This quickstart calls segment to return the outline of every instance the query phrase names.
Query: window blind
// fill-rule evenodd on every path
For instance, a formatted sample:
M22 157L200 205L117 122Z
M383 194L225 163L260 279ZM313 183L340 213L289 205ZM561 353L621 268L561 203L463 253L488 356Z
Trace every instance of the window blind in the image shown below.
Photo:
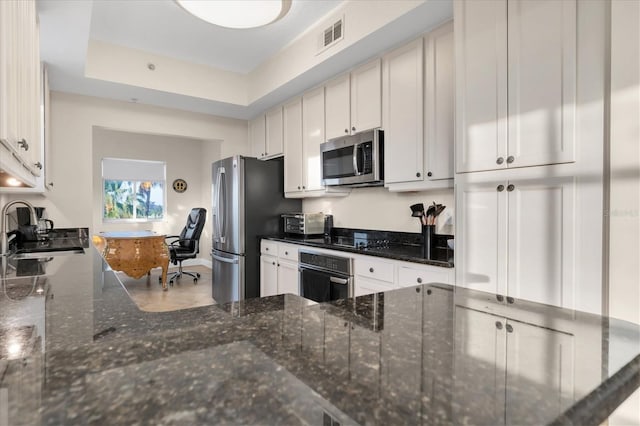
M127 159L109 158L102 158L102 175L103 179L112 180L151 181L165 181L165 162Z

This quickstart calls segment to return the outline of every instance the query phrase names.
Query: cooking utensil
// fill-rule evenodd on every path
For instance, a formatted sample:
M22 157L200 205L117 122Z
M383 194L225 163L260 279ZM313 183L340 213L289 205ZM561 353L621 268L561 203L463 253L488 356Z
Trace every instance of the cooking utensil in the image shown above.
M432 224L431 221L431 219L435 211L435 205L430 205L427 210L426 215L426 225L428 225Z
M439 204L438 204L434 212L432 221L434 222L432 224L436 225L435 224L435 223L437 216L441 214L442 212L446 207L445 205Z
M424 204L422 203L418 203L416 204L410 206L410 207L412 211L412 217L422 217L424 214Z

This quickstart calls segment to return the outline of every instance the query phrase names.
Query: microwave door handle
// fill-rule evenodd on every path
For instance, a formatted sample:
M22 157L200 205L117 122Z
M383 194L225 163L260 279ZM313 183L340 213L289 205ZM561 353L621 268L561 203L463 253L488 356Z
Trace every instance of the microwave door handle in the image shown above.
M360 149L360 145L361 144L357 143L353 145L353 162L354 176L358 176L362 173L359 171L358 164L358 150Z
M339 284L344 285L348 284L348 279L339 278L331 276L329 279L331 283Z

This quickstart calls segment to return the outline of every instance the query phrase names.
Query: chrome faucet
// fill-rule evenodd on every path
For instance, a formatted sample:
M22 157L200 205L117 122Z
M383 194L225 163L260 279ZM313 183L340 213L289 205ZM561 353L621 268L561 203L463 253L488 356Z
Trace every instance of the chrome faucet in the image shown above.
M9 250L8 249L7 226L7 216L9 208L17 204L22 204L28 208L31 214L31 225L37 225L38 221L37 217L36 212L32 204L26 201L22 200L15 200L7 203L2 209L0 216L1 243L0 252L0 256L4 256L8 255Z

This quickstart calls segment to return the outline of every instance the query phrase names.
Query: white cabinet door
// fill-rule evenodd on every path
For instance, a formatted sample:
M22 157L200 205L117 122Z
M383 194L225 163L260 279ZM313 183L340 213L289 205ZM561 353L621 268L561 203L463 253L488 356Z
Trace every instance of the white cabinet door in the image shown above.
M423 180L423 92L423 39L420 38L386 55L383 59L383 126L385 130L385 183L404 182L410 181Z
M449 23L428 34L425 41L425 130L426 180L433 181L445 179L453 179L454 171L453 159L454 145L454 43L453 24Z
M266 122L265 139L265 157L272 157L280 155L283 153L283 107L279 106L268 111L265 116Z
M296 295L300 295L299 286L299 280L298 263L279 259L278 262L278 294L283 294L290 293Z
M266 126L265 116L266 115L262 114L257 117L249 121L249 139L250 143L251 155L257 158L261 158L265 156Z
M509 181L505 192L508 196L508 250L503 262L508 258L507 295L512 297L569 308L574 308L575 268L576 239L574 234L576 189L573 176L564 178L551 178L520 181Z
M456 187L456 197L457 228L456 237L456 285L482 291L499 294L505 294L506 290L507 258L506 240L507 236L507 209L506 182L491 182L476 184L461 184Z
M325 129L324 102L324 88L320 87L303 95L302 106L303 153L302 157L303 181L303 190L309 191L323 189L321 178L321 169L320 146L325 140L324 127Z
M507 5L506 0L485 0L481 1L454 1L454 11L456 70L456 173L487 170L506 167L505 154L507 150ZM538 26L537 33L542 30Z
M577 50L576 45L577 9L576 0L550 0L539 2L516 0L508 2L508 108L509 122L507 163L509 167L520 167L568 162L575 161L575 127ZM540 28L540 22L544 22L544 29Z
M399 287L404 287L435 283L449 284L453 284L451 277L451 269L426 265L423 267L414 267L400 266L398 269L398 279L397 283Z
M381 113L382 107L381 60L377 59L352 71L351 76L351 126L350 130L352 134L374 128L381 127Z
M260 258L260 297L270 296L278 294L278 272L277 259L275 256L263 255Z
M350 79L349 74L337 78L329 82L325 86L325 113L326 123L325 121L326 140L350 134Z
M459 1L454 3L456 43L457 137L456 172L465 172L553 164L575 161L575 121L577 74L577 0L552 0L541 2L522 0L509 1L503 0ZM545 23L544 30L540 29L541 18Z
M302 99L297 99L283 106L284 140L284 193L294 193L302 191L303 174L302 153Z

